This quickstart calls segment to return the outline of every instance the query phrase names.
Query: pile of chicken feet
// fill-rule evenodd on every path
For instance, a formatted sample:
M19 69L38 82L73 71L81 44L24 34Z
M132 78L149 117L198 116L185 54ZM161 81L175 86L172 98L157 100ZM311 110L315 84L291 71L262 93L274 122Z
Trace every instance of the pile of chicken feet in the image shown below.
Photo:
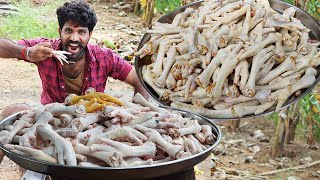
M171 24L156 22L151 30L146 31L151 34L150 40L135 54L141 58L147 55L151 56L152 63L143 67L142 72L144 81L158 94L161 101L168 103L173 107L182 109L203 115L210 118L225 118L240 117L252 114L260 114L271 108L279 111L288 99L301 94L301 90L309 87L315 82L317 73L316 68L320 63L319 41L309 39L310 30L295 18L295 9L291 7L284 10L282 15L271 8L268 0L205 0L198 9L186 8L184 12L176 15Z
M61 103L53 103L19 113L19 118L12 125L8 125L4 130L0 131L0 142L7 148L17 153L43 161L64 165L94 167L108 166L115 167L119 167L147 165L165 162L190 156L206 150L215 142L216 138L212 131L212 127L208 125L200 125L198 120L183 117L180 113L161 108L152 104L148 101L144 99L142 95L136 94L133 98L133 102L124 102L124 106L106 106L100 111L93 113L86 113L85 106L77 104L69 106Z

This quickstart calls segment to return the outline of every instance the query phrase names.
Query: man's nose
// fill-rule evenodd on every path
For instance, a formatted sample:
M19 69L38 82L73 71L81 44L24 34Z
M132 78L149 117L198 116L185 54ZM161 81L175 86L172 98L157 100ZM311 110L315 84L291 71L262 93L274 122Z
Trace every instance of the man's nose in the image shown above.
M73 33L70 38L70 40L74 41L78 41L79 39L79 35L77 33Z

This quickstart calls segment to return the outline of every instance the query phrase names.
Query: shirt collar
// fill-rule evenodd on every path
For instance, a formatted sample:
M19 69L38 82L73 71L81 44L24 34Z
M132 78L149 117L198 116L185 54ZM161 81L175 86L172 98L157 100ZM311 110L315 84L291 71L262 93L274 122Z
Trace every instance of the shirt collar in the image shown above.
M98 61L95 57L94 55L93 46L94 45L88 44L87 45L87 50L88 54L87 52L87 58L89 58L91 62Z

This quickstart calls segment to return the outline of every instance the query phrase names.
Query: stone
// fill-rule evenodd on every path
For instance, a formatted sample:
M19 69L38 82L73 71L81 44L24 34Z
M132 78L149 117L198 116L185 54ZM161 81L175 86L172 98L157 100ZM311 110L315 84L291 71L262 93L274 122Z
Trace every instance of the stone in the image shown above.
M288 179L286 180L300 180L302 179L296 176L290 176L286 178Z
M314 160L310 157L305 157L299 160L300 165L302 165L307 164L312 162Z
M122 11L118 13L118 16L121 17L126 17L127 15L127 13L123 11Z

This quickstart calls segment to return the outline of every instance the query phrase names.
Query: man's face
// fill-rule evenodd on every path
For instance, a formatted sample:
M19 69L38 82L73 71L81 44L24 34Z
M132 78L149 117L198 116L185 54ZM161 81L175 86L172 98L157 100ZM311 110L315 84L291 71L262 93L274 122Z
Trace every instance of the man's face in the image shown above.
M62 29L59 28L59 32L62 43L62 50L66 51L71 53L71 55L67 55L68 59L68 60L75 61L79 60L84 54L85 52L85 48L88 43L91 36L91 34L88 29L88 27L82 27L72 21L67 21L64 25Z

